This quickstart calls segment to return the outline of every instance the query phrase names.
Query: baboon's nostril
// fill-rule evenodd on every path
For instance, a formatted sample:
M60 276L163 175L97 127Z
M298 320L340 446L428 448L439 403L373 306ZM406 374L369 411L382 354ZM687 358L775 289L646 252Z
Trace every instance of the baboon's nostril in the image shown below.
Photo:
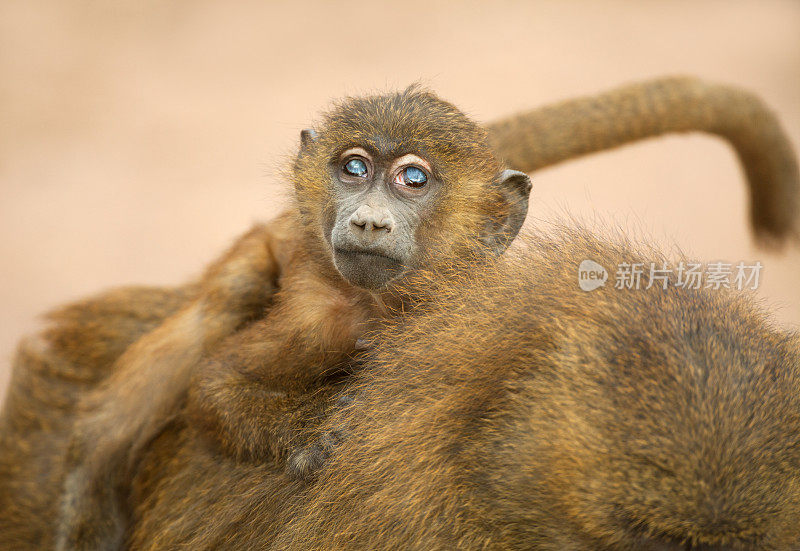
M377 209L367 205L363 205L350 217L350 222L354 228L353 231L363 232L376 237L380 231L391 232L393 228L393 220L390 214L383 209Z

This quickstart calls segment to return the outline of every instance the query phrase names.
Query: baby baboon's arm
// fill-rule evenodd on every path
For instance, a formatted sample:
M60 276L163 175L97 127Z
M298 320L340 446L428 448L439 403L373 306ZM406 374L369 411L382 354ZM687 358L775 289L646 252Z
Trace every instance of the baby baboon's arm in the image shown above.
M292 242L286 231L287 219L285 215L266 225L257 226L244 236L203 275L197 297L129 347L117 360L109 377L87 396L79 406L85 411L76 424L68 458L57 540L57 549L81 549L116 548L122 537L120 502L115 481L123 477L136 453L172 416L185 393L190 376L203 354L246 322L262 315L277 289L277 280Z
M260 461L273 457L282 457L287 451L296 427L295 412L299 403L309 400L297 398L312 388L319 388L321 380L331 377L337 369L344 367L372 311L369 303L343 290L336 289L309 271L282 284L276 303L265 318L226 339L212 357L204 361L191 388L189 409L197 424L202 425L225 452L247 461Z

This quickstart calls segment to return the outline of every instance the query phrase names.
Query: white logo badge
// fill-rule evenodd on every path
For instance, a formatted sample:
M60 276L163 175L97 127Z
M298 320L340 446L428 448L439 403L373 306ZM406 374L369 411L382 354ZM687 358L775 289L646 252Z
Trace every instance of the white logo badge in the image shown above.
M608 272L603 266L594 261L588 259L581 262L578 269L578 283L580 288L585 291L592 291L600 287L604 286L608 278Z

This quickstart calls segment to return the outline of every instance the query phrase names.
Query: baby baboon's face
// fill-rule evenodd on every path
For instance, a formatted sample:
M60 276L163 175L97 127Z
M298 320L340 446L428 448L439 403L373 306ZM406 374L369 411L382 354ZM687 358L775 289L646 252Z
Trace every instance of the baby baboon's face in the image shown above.
M419 155L411 153L399 154L392 152L383 153L370 147L353 147L344 151L337 161L331 163L333 195L336 211L330 226L324 228L325 236L330 244L336 269L353 285L374 290L380 289L403 274L407 267L412 266L419 247L417 236L423 221L431 217L438 197L441 193L442 183L434 172L431 162Z
M378 291L400 278L409 270L464 254L464 249L480 245L501 253L516 234L526 215L530 181L524 173L500 169L482 129L452 105L427 92L412 88L401 93L346 100L328 115L321 132L305 131L293 176L297 200L310 228L320 227L334 264L343 277L353 285Z

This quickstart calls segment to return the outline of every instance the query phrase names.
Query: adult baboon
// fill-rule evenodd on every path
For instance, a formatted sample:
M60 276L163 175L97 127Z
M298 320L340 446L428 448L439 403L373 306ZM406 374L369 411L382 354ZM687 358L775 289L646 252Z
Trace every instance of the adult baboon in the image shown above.
M419 275L429 291L425 306L382 327L361 371L353 376L342 392L356 398L346 408L336 407L321 430L348 434L314 481L306 483L288 478L273 464L255 466L224 459L207 446L197 427L179 416L146 453L134 484L134 529L128 542L133 549L363 549L794 550L800 541L800 337L775 328L749 294L725 289L678 287L674 275L665 289L645 272L639 289L616 289L612 283L588 293L577 286L578 264L590 258L612 272L622 263L662 264L666 259L655 250L597 238L585 229L573 227L530 239L518 256L459 276Z
M666 79L612 92L597 99L587 98L576 103L542 110L542 118L528 113L521 118L522 126L537 136L554 132L553 149L543 160L532 153L530 161L512 152L514 130L505 121L489 127L501 149L508 146L513 165L528 170L575 155L605 148L650 135L697 128L720 133L734 143L746 168L751 187L759 198L758 208L768 212L782 212L781 223L773 229L770 216L753 217L755 229L785 236L793 227L791 217L798 193L796 163L775 120L757 100L741 92L706 85L690 79ZM68 421L59 417L72 415L75 396L103 379L117 357L132 341L199 296L197 286L189 286L178 291L134 289L66 308L55 316L60 324L47 331L44 339L30 340L21 348L19 366L16 370L11 399L6 406L4 438L9 450L0 461L0 484L5 477L9 484L30 489L31 474L42 466L30 461L40 446L63 446L62 432L68 429ZM21 525L33 506L49 508L48 484L42 484L27 496L31 503L9 503L7 517L13 542L38 541L39 537L49 538L48 527L31 522L27 527ZM552 114L562 113L566 122L569 112L580 112L580 106L603 106L609 107L604 116L590 118L594 123L575 133L573 143L558 134L558 129L540 123L559 119ZM625 107L636 94L652 94L653 101L632 109ZM630 123L638 117L648 122L643 132L638 125L621 131L613 119ZM712 109L696 109L691 104L699 98L719 103ZM244 300L247 308L234 312L245 319L252 317L250 306L261 303ZM61 477L56 460L45 481L53 481ZM740 124L724 125L725 117L740 121L749 117L753 125ZM696 94L705 90L728 90L727 94ZM744 118L736 108L749 105ZM32 396L39 406L29 404ZM782 147L771 147L779 141ZM158 303L158 309L147 308Z

